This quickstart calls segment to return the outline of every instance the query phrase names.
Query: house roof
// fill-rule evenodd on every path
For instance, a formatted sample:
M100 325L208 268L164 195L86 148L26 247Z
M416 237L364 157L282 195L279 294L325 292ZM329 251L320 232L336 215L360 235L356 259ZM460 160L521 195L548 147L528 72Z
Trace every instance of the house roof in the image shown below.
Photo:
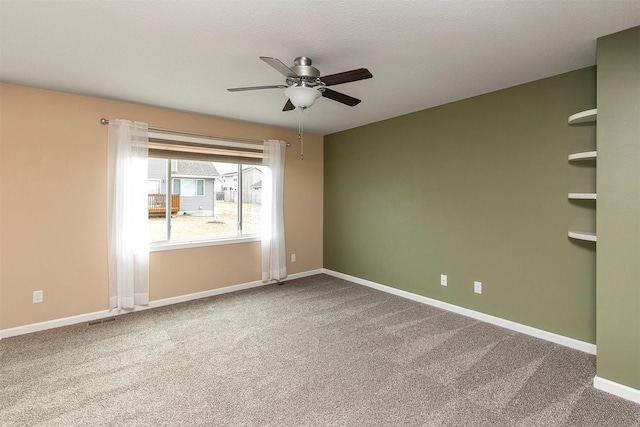
M309 56L322 76L366 67L374 78L333 86L332 89L362 100L356 107L349 107L322 96L304 115L304 131L324 135L596 64L596 38L640 25L640 0L593 1L559 0L484 0L416 1L324 0L303 5L297 0L156 1L152 2L121 0L81 2L2 0L0 18L0 80L4 82L137 103L298 129L300 114L281 111L286 99L282 89L230 92L226 88L285 84L285 76L261 60L259 56L275 57L291 68L295 57Z
M177 171L173 175L177 177L183 176L194 177L219 177L220 175L213 163L209 162L194 161L182 160L177 160Z
M254 170L259 170L257 171L262 172L260 169L254 166L250 166L242 169L243 174L247 173L249 171ZM237 172L229 172L221 175L221 176L226 177L237 176Z

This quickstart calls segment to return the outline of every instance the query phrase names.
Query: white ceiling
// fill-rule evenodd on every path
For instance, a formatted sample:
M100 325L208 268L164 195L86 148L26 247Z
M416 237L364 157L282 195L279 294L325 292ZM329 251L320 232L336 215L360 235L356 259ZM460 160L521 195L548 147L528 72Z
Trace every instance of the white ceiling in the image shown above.
M299 112L281 112L286 100L282 89L232 93L225 90L230 87L284 84L284 77L258 57L275 56L291 67L296 56L309 56L324 75L365 67L370 70L374 78L331 87L363 101L353 108L322 98L304 113L305 130L323 135L596 64L596 38L640 25L640 0L449 0L445 1L359 0L296 1L292 0L176 1L153 0L68 1L0 0L0 80L4 82L157 106L297 129Z

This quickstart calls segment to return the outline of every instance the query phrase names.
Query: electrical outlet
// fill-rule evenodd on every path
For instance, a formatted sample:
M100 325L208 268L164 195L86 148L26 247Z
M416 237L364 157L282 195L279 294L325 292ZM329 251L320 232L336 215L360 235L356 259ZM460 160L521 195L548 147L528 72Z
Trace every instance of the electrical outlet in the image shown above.
M478 294L481 294L482 292L482 283L478 281L474 281L474 292Z
M291 262L296 262L296 254L291 254Z
M440 280L440 284L443 286L447 286L447 275L443 274L441 274Z
M43 291L41 290L37 290L39 291L33 291L33 303L39 303L43 302Z

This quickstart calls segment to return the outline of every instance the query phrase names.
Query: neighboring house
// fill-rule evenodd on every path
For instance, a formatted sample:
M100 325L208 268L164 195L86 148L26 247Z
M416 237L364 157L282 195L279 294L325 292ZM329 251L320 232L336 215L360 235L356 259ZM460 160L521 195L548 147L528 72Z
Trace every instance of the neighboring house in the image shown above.
M262 171L258 168L254 166L242 169L242 179L243 203L261 203L262 177ZM238 179L238 172L230 172L222 175L221 178L221 189L224 195L224 201L237 201Z
M213 215L215 207L215 181L221 176L212 162L181 160L171 160L171 168L172 184L171 195L179 195L179 211L171 213L181 214L185 213L190 214ZM148 176L149 194L166 194L166 160L150 158Z

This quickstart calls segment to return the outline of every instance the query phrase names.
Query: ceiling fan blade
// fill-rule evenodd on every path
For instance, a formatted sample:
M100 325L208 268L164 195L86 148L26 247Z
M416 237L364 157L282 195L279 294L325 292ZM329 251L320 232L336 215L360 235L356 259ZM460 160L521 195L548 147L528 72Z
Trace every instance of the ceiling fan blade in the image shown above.
M366 68L362 68L354 70L333 74L321 77L320 80L328 86L361 80L365 79L372 78L372 74Z
M245 87L233 88L229 88L226 90L232 92L245 91L253 90L270 89L274 89L287 88L287 86L285 85L273 85L269 86L265 86Z
M290 78L298 78L299 76L287 66L277 58L267 57L260 57L263 61L270 65L282 74Z
M294 105L291 101L290 98L285 105L282 111L288 111L295 110L296 107Z
M326 89L322 92L322 96L347 105L352 107L360 103L361 100L344 94L330 89Z

